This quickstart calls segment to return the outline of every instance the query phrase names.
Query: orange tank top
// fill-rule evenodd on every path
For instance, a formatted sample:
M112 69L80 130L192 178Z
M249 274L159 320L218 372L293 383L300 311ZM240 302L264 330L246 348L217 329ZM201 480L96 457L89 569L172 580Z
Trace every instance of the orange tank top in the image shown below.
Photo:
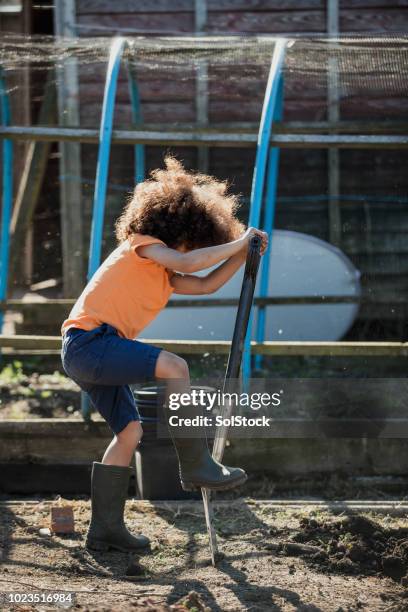
M94 274L75 303L68 316L61 325L61 334L71 327L78 327L89 331L105 322L116 328L120 336L133 340L157 315L165 306L174 289L170 283L170 278L173 273L162 265L147 258L139 256L136 247L154 243L166 244L161 240L150 235L134 234L123 242L107 257Z

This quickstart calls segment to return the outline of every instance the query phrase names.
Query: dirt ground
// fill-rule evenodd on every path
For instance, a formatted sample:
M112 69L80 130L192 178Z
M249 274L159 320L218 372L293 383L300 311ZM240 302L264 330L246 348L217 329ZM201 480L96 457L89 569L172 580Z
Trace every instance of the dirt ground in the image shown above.
M45 373L41 374L36 372L28 374L24 372L22 362L17 360L3 368L0 373L0 419L15 419L52 417L57 418L80 418L80 396L79 389L74 382L56 370L52 373Z
M275 492L269 478L249 480L244 493L237 490L237 495L255 495L258 499L234 499L236 494L216 506L215 521L222 557L215 568L211 567L202 502L154 503L128 500L126 518L130 530L145 532L152 540L151 550L137 557L117 552L92 553L84 549L83 542L89 520L90 500L42 499L26 501L0 500L0 592L75 592L73 610L110 612L137 609L154 612L177 611L301 611L353 612L357 610L399 612L408 610L408 519L371 513L335 515L326 510L314 508L277 510L259 498L270 498ZM51 373L24 372L21 362L15 361L0 372L0 419L16 419L49 417L80 418L78 387L58 371ZM69 535L42 534L39 529L49 527L51 505L73 505L76 533ZM350 484L332 474L329 481L320 482L326 499L361 498L361 492L350 488ZM47 605L10 607L0 602L0 612L17 609L26 612L63 609ZM369 499L384 499L383 493L369 490Z
M60 499L17 501L5 500L1 502L0 557L1 561L0 592L67 591L76 593L76 603L72 609L84 611L109 611L139 609L160 612L167 610L221 611L260 610L350 612L357 610L399 612L408 610L408 520L404 517L366 513L333 515L326 509L314 508L278 510L266 502L244 499L218 503L215 507L215 522L222 556L216 568L211 566L202 504L198 502L153 503L129 499L127 503L126 522L134 532L142 531L152 539L151 550L139 556L113 552L105 553L88 552L83 546L90 508L88 499L68 500ZM40 530L49 527L50 505L73 505L76 531L71 535L40 534ZM3 605L0 610L48 610L61 608L24 605L17 608Z

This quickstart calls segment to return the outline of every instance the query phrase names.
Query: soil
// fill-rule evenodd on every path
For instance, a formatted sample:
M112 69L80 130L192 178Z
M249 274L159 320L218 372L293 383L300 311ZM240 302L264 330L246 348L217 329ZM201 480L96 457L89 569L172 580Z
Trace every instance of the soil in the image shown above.
M25 374L20 367L11 365L4 367L0 375L0 419L51 418L81 418L80 411L80 390L74 382L56 370L51 374L41 374L37 373Z
M408 520L387 515L381 516L370 513L335 516L325 510L275 510L259 499L272 497L271 478L258 476L248 482L244 494L255 495L258 499L233 499L243 491L223 495L229 502L216 505L215 522L222 554L216 568L211 567L202 502L154 503L131 500L127 503L126 520L131 531L142 531L152 539L151 551L135 556L117 552L101 553L86 551L83 543L90 515L90 504L88 499L42 499L16 502L0 501L0 592L76 592L73 610L109 612L136 609L157 612L192 610L197 611L268 611L353 612L357 610L399 612L408 610ZM15 419L53 417L80 419L80 395L77 385L56 370L53 374L27 373L15 362L0 373L0 419ZM50 509L52 505L72 505L74 510L76 533L63 535L40 533L40 529L50 526ZM323 485L326 498L352 498L357 492L342 478L332 475ZM61 608L25 604L14 608L0 603L0 610L21 610L28 612ZM370 499L385 497L380 493L370 491ZM298 498L302 493L299 482L299 491L291 492Z
M1 514L0 557L1 561L0 592L67 591L76 593L75 611L109 611L138 609L162 612L171 610L220 611L270 611L351 612L359 610L397 612L408 609L408 521L403 517L376 515L371 512L334 515L325 509L277 510L265 502L246 499L215 504L215 522L221 555L216 568L211 566L206 529L201 502L151 502L132 500L127 501L126 522L131 530L144 533L151 538L151 550L139 556L116 552L101 553L87 551L83 545L91 507L87 499L58 499L1 502ZM40 534L40 530L50 526L50 509L52 505L73 505L76 530L74 534ZM2 610L49 610L58 608L25 605L16 609L3 605Z

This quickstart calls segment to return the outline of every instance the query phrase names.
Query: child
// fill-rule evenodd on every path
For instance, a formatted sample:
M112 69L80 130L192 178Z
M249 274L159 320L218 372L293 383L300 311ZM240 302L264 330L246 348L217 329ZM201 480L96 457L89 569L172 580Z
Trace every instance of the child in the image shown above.
M188 173L179 161L168 155L165 159L166 170L153 170L151 178L137 185L133 195L115 225L118 245L97 270L82 292L60 329L63 336L61 357L64 370L89 396L90 401L108 423L114 435L100 462L93 462L91 482L92 516L86 539L86 547L103 551L111 548L126 551L136 550L149 544L148 538L142 535L134 536L125 527L123 515L131 469L128 465L143 434L130 385L154 379L165 381L166 397L175 392L188 392L190 388L188 364L182 357L134 338L165 306L171 294L208 294L216 291L245 263L249 240L256 233L262 237L261 255L267 247L267 234L254 228L246 229L234 215L239 202L235 196L227 195L227 184L207 175ZM212 459L205 436L200 434L200 438L172 439L178 456L182 486L186 489L201 487L220 490L237 486L247 479L244 470L224 466ZM221 265L202 278L194 273L222 261ZM164 411L167 419L169 415L165 401Z

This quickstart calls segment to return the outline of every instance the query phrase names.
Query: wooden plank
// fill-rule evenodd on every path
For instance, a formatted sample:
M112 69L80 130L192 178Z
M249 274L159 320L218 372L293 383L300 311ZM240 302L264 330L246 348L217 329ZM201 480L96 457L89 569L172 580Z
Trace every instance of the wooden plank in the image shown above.
M178 0L175 2L172 0L143 0L143 2L136 2L133 0L116 0L113 2L110 0L77 0L76 5L77 16L92 14L97 16L105 14L110 15L128 13L176 13L193 11L191 0Z
M253 464L262 457L267 460L265 465L276 465L272 458L282 450L287 454L291 451L292 440L304 440L303 445L314 443L314 452L306 452L307 463L300 469L302 453L307 449L298 448L291 466L287 465L285 471L292 471L296 462L299 472L307 472L311 467L313 454L327 458L327 454L322 452L322 446L328 444L342 448L345 438L353 439L366 447L365 452L378 452L381 447L380 440L395 440L397 448L388 442L391 447L388 451L394 458L399 456L397 443L401 443L408 437L408 419L362 419L358 422L345 418L316 420L300 419L273 419L266 436L239 440L239 444L243 447L241 451L233 438L227 453L230 459L232 454L241 466L242 456L250 456L249 463ZM107 424L100 419L87 424L80 420L61 418L43 418L39 419L11 420L0 420L0 434L2 441L0 449L0 461L5 463L29 461L49 464L54 463L77 465L89 461L99 456L111 437ZM365 438L357 433L367 427L372 431L378 431L378 436ZM324 434L324 428L329 426L335 431L338 427L338 433L328 436ZM63 443L68 439L74 441L76 452L73 458L72 445ZM333 448L333 455L329 453L333 464L339 448ZM276 447L280 439L283 449ZM321 469L324 463L314 463ZM241 461L237 458L241 454Z
M408 0L355 0L341 0L341 5L342 9L367 9L372 8L391 9L395 9L401 7L408 7Z
M408 343L391 342L287 342L267 341L263 343L252 341L251 344L253 353L273 356L277 355L296 356L385 356L404 357L408 356ZM154 339L142 339L147 343L154 344L169 351L177 352L185 354L201 354L205 352L217 354L228 354L231 342L225 341L203 341L191 340L187 341ZM23 349L57 349L61 347L61 337L57 336L13 335L14 336L0 335L0 347L5 347Z
M88 459L90 453L94 453L94 457L99 457L101 445L106 444L110 434L109 429L104 421L93 421L91 425L87 425L81 418L77 420L41 418L42 419L26 419L19 421L18 426L14 420L0 420L0 429L4 442L1 446L0 457L4 462L6 452L10 452L8 461L21 461L29 457L42 461L68 463L78 464ZM66 445L61 444L63 436L63 426L65 422L66 432L75 439L76 447L75 458L72 457L72 447L70 454ZM89 450L85 449L88 442Z
M386 439L359 438L306 439L279 438L232 441L227 450L227 464L239 465L252 474L260 472L260 465L273 476L278 489L289 491L295 485L310 484L312 478L316 483L316 474L338 473L339 469L349 474L353 483L367 490L386 485L389 491L405 492L407 481L405 477L407 470L406 440L402 438ZM71 445L62 443L62 435L54 437L52 433L53 425L41 437L31 440L29 431L14 439L22 454L18 455L11 439L0 450L3 457L0 462L0 485L3 490L36 494L41 491L77 494L81 492L89 494L91 462L101 456L111 436L105 423L92 422L83 434L84 423L60 418L61 428L66 427L66 439L70 439L77 450L74 456L68 454ZM305 502L298 499L284 500L241 500L215 501L215 507L235 513L239 509L247 511L253 506L272 512L292 507L302 512L306 510L326 510L335 514L356 512L399 513L405 517L408 505L400 500L343 500L339 502L315 499ZM148 508L171 508L176 512L202 513L202 503L190 501L171 501L153 502L136 500L137 507L143 515ZM21 505L27 502L26 498L18 501L8 499L0 501L0 511L18 515ZM36 462L33 458L39 451L35 446L36 441L41 443L42 460ZM53 501L41 499L42 505L49 506ZM99 428L103 425L106 433L99 437ZM12 463L6 454L9 449L13 456ZM34 495L33 503L38 505L38 495ZM162 451L173 452L170 446Z
M368 252L373 255L379 256L383 254L388 254L399 253L401 257L407 257L408 253L408 244L406 232L402 231L391 234L382 232L379 226L376 231L367 231L367 229L353 234L348 233L343 236L343 250L349 255L357 255L364 254Z
M342 230L340 204L338 198L340 191L340 162L339 151L335 149L328 149L328 194L329 238L331 243L340 248ZM335 55L337 47L330 45L330 54L328 58L327 105L327 117L329 122L339 123L340 117L339 97L341 84L338 72L338 59ZM327 0L327 31L330 38L339 35L339 0Z
M274 123L274 132L279 135L294 134L298 133L315 135L327 133L358 135L404 135L408 130L407 122L393 121L365 122L347 121L336 123L306 121ZM205 128L199 128L193 123L184 122L177 125L177 130L190 134L199 133L207 133L216 134L220 132L241 135L250 135L254 137L257 132L257 122L242 123L238 122L219 123L215 122ZM40 134L42 129L46 131L49 126L41 125L32 128L28 127L15 125L8 128L1 127L0 136L7 137L14 134L21 134L22 140L27 133L26 139L36 140L36 134ZM161 131L165 133L168 128L168 123L150 123L144 122L142 126L144 131ZM356 164L355 156L360 154L356 151L352 153L354 157L350 164ZM62 138L70 132L65 130L61 130L60 134ZM390 163L393 167L400 156L396 159L391 159ZM381 160L381 165L389 159L388 155ZM95 138L96 130L90 133ZM346 164L351 158L345 158ZM55 133L58 137L58 127ZM373 164L371 158L368 163ZM376 157L380 154L375 153Z
M375 439L390 439L394 438L401 439L408 438L408 419L402 418L345 418L322 418L310 419L304 418L270 419L270 427L262 431L256 431L253 435L258 439L319 439L326 438L331 440L345 438L357 438L361 437Z
M358 119L370 116L371 118L380 120L397 118L402 120L404 116L404 97L401 93L401 96L389 96L388 98L372 96L368 98L367 95L356 95L351 103L342 107L343 111L343 118L347 120L349 118Z
M209 75L208 82L211 97L219 103L223 101L227 104L238 104L244 101L248 102L254 99L262 101L267 79L267 61L262 65L246 64L241 61L236 63L228 62L224 65L213 65L208 58L208 63L211 68ZM180 64L174 67L173 63L166 65L165 60L161 66L148 71L143 67L138 68L138 82L141 99L143 104L157 100L164 103L168 100L183 100L193 98L195 93L194 68L191 57L181 55L179 59ZM296 75L290 74L286 80L285 87L285 99L294 101L298 100L299 94L303 94L303 99L314 99L321 102L326 102L326 92L322 82L314 83L314 87L310 87L310 77L300 74ZM95 68L90 75L88 66L81 68L80 79L80 88L81 100L88 102L96 101L100 105L103 91L104 73L103 67ZM127 89L127 83L125 79L119 79L117 94L117 102L130 104ZM377 92L375 96L381 98L388 98L392 92L387 96L385 92ZM345 99L341 104L348 107L353 101ZM361 94L361 88L357 82L354 89ZM196 57L193 62L198 62Z
M129 13L106 15L99 15L96 21L94 15L80 15L77 24L81 36L92 37L125 34L162 35L190 33L194 32L194 15L192 11L190 12L168 13L143 13L135 14Z
M362 241L367 240L366 232L369 224L373 239L369 237L371 249L371 241L375 244L382 239L383 233L385 241L398 240L401 245L404 237L408 231L408 211L393 210L392 202L388 202L388 210L386 206L381 207L380 211L377 213L375 207L369 212L369 220L367 220L367 213L363 208L364 204L360 201L359 205L353 206L351 202L351 210L347 210L347 216L345 220L345 227L344 236L351 240L356 239ZM383 216L387 217L384 221L383 226ZM399 251L405 250L400 247Z
M187 12L192 10L192 4L191 0L157 0L144 0L141 4L132 0L116 0L114 3L109 0L77 0L77 15L90 14L104 14L141 13L154 13L158 12L171 13ZM218 12L227 11L241 12L242 11L263 11L302 10L323 9L323 0L208 0L208 6L209 10Z
M273 12L264 11L254 12L235 12L231 11L217 12L208 11L207 34L234 33L264 33L268 34L285 33L321 33L325 31L324 10L304 10L303 11ZM80 31L82 36L102 36L122 34L149 34L153 35L190 33L194 31L194 18L192 12L181 12L177 13L129 13L106 15L99 15L96 24L94 15L80 15L79 20Z
M196 71L195 95L196 117L197 125L204 126L208 124L209 114L209 98L208 79L209 75L208 68L208 62L205 58L197 62ZM197 35L204 34L206 29L208 12L207 9L207 0L195 0L194 6L195 8L195 31ZM208 175L209 161L209 149L206 147L199 147L197 151L197 170Z
M408 274L408 259L405 253L400 253L396 252L390 253L382 253L378 254L365 252L354 255L352 257L353 262L359 270L363 272L367 275L375 274L381 271L384 274L401 274L399 275Z
M25 462L5 462L0 464L0 487L2 491L26 496L40 491L44 493L55 493L75 495L83 494L90 495L91 481L91 472L92 460L76 464L70 463L59 464L57 459L55 462L33 463L29 461ZM101 443L97 448L94 457L102 456Z
M241 147L254 146L257 138L256 134L245 133L239 134L206 132L198 129L192 133L179 131L169 132L160 132L140 130L113 130L112 139L113 144L131 144L140 143L149 144L180 145L235 146ZM373 148L386 149L408 149L408 135L403 136L365 135L346 135L274 134L271 139L271 144L284 148L322 148L333 147L350 149L354 148L369 149ZM16 140L64 141L94 143L98 143L98 131L94 129L41 127L0 127L0 137L6 137Z
M224 64L214 64L208 59L211 69L208 82L211 95L218 101L246 103L254 99L262 101L263 93L266 85L268 64L265 58L261 64L228 61ZM182 101L194 97L194 68L192 56L181 56L178 64L170 63L156 64L154 69L148 70L144 67L138 67L138 80L142 103L152 102L157 98L165 103L167 99ZM350 65L350 72L347 76L346 90L349 94L340 101L342 110L351 112L357 108L369 93L372 99L365 100L364 108L370 103L370 108L381 110L386 103L400 104L400 112L404 109L405 89L392 84L392 74L386 75L378 81L378 73L381 69L379 58L376 62L376 72L371 75L358 73ZM314 100L326 103L326 74L322 71L318 75L306 71L300 64L298 73L286 73L285 90L285 99L294 103ZM94 70L91 75L87 66L81 67L80 76L80 84L81 102L96 102L101 106L104 80L104 66L93 66ZM117 100L122 103L129 102L126 79L122 78L118 82ZM326 62L328 50L321 58L321 62ZM394 61L398 67L396 59L389 57L387 61ZM370 114L363 118L373 118ZM303 52L308 53L307 46ZM401 120L406 119L402 113ZM183 86L180 90L180 82Z
M273 12L269 11L249 12L243 12L237 13L231 10L221 12L209 11L208 25L207 32L210 34L215 34L231 32L236 33L292 34L299 33L305 34L320 33L325 32L325 15L324 10L315 10L283 11Z
M10 227L10 256L9 273L11 278L15 278L17 274L17 269L21 262L21 245L26 241L26 235L30 228L39 197L48 161L51 142L34 141L29 143L23 172L21 177L15 202ZM39 112L39 124L52 124L56 122L56 93L53 79L50 75L45 85L44 99Z
M357 432L362 430L375 432L374 438L395 438L400 439L408 437L408 418L352 418L348 417L338 418L276 418L270 417L270 427L263 434L260 431L256 438L280 438L284 439L289 438L323 438L327 437L331 439L360 437ZM57 449L57 445L51 442L47 445L47 440L63 438L69 435L63 432L73 431L76 437L84 441L89 435L89 428L82 422L65 419L40 418L42 419L29 419L21 421L13 420L0 420L1 439L8 448L11 442L16 443L8 459L13 460L29 455L33 458L44 459L46 449ZM109 434L105 423L93 421L92 425L93 435L99 438L104 437ZM63 462L72 456L60 449L59 459ZM82 457L77 455L74 462L79 462ZM4 460L4 449L0 456L0 461ZM331 434L325 433L329 427ZM27 437L31 438L27 447ZM25 453L21 452L24 443ZM55 459L58 456L53 453Z
M280 123L274 123L274 133L279 134L323 134L332 132L342 134L362 134L405 135L408 131L408 124L404 121L393 120L389 121L341 121L338 123L330 123L326 121L287 121ZM238 133L257 133L258 122L231 122L213 122L207 126L206 131L217 132L216 131ZM168 129L168 124L164 123L157 123L151 124L144 122L139 126L147 130L164 130ZM197 127L194 123L183 122L182 124L178 124L177 128L190 132L194 132Z
M252 352L265 355L320 356L346 356L350 357L365 356L404 356L408 355L408 344L395 342L299 342L288 342L284 343L269 341L262 343L250 343L253 345Z
M375 9L370 8L365 10L362 8L359 10L350 10L344 9L340 10L340 28L343 33L347 33L354 32L359 34L364 33L379 33L384 34L388 32L400 34L402 32L406 32L408 27L408 12L404 10L403 5L398 8L391 7L388 5L382 8L381 12Z
M170 102L194 100L195 94L195 74L186 75L184 70L184 74L179 76L177 72L174 74L174 78L169 78L168 72L165 79L160 80L159 76L155 75L150 79L138 79L138 85L140 97L144 107L149 102L168 104ZM104 75L95 80L81 77L79 88L79 94L81 101L86 104L94 103L98 108L101 107L104 88ZM119 104L130 107L128 83L123 81L118 84L116 100Z
M389 305L381 304L373 305L369 304L361 306L358 313L358 321L375 321L379 324L375 333L378 334L378 328L386 324L391 321L405 321L408 317L408 309L406 305L401 303L393 304L391 301ZM396 337L401 337L401 331L398 332Z
M142 107L143 116L148 123L152 123L159 117L169 125L173 125L184 120L191 122L195 122L195 106L194 99L189 100L173 101L164 104L158 101L145 104ZM128 103L122 105L119 101L115 106L115 113L116 125L131 125L131 107ZM81 106L81 125L95 125L95 115L97 108L86 100Z
M398 121L388 120L375 122L370 120L360 121L346 121L342 120L337 122L329 122L325 121L319 122L289 122L275 123L273 128L276 133L288 133L299 132L306 133L329 132L359 134L357 133L372 134L405 134L408 130L408 123L404 121Z
M342 196L342 205L344 233L364 233L369 224L374 232L381 230L382 216L389 216L384 222L384 232L392 233L405 230L407 220L406 197L395 194L395 201L386 197L381 202L381 196L377 199L368 192L369 188L375 187L383 178L385 184L390 186L389 194L398 179L398 174L384 175L379 172L376 176L377 181L370 185L365 169L362 173L364 181L361 186L361 194L347 195ZM287 186L278 200L278 213L282 220L278 227L285 227L286 222L305 228L312 227L316 228L316 215L324 213L327 200L326 194L314 192L313 188L320 184L324 176L322 171L315 167L308 178L306 172L300 172L299 179L305 178L303 190L295 184L292 190ZM283 174L286 180L292 181L298 175L289 170ZM314 215L309 224L306 217L310 214ZM229 170L225 167L223 174L228 176ZM405 206L405 211L398 208L399 204ZM320 222L320 229L325 231L323 226ZM297 214L300 218L297 224ZM404 183L400 186L404 188Z
M407 211L406 204L406 197L408 193L408 176L403 169L407 162L406 152L392 153L378 152L378 158L375 157L375 153L366 152L366 155L355 156L355 151L349 151L343 166L344 171L347 175L347 193L366 196L369 207L364 211L367 217L366 221L372 220L372 215L380 215L388 211L391 215L393 210L398 211L403 214ZM359 172L354 172L357 167Z
M399 303L406 304L408 300L402 295L396 296L391 292L379 287L375 290L370 286L370 282L365 279L366 292L360 296L344 296L340 295L314 296L278 296L258 297L254 298L254 304L267 306L278 305L344 304L357 303L377 304L382 303L388 305L392 298L392 306ZM0 310L16 312L21 312L30 322L35 321L42 322L63 319L75 303L75 300L65 299L51 299L43 301L31 301L15 299L10 299L0 304ZM165 308L182 308L234 306L238 306L238 298L219 298L193 299L188 298L175 300L171 298ZM399 288L401 292L404 287L408 290L407 280L404 285L404 276L393 289Z
M60 141L60 181L62 252L63 276L63 292L66 297L79 294L83 288L85 280L85 271L83 253L83 231L81 201L81 151L79 141ZM57 81L59 120L60 126L79 125L78 77L77 61L74 57L64 61L63 65L57 68ZM75 12L75 0L61 0L55 4L54 17L55 31L57 38L76 37Z
M316 296L278 297L256 298L255 305L262 304L266 306L281 305L295 305L344 304L359 303L361 313L364 308L365 317L370 311L380 319L381 313L388 317L391 311L397 317L406 315L408 306L406 297L408 289L404 284L404 279L398 279L387 291L382 284L373 286L370 280L362 279L365 290L363 296ZM50 300L46 302L23 302L19 300L10 300L2 308L9 312L21 312L24 318L22 332L28 327L28 331L42 329L44 333L53 333L59 329L61 321L66 318L73 304L73 301L58 303L58 300ZM208 308L224 306L236 307L238 299L222 299L170 300L166 308L187 308L204 307Z
M404 120L404 101L402 95L398 98L385 98L377 99L373 96L369 97L368 93L351 98L347 104L341 104L342 117L346 119L363 119L369 116L380 121L388 119ZM238 100L231 99L231 112L228 113L227 99L211 98L210 103L210 113L211 123L232 121L236 122L248 120L254 121L259 120L260 108L260 101L257 97L253 100L244 99L240 105ZM327 109L327 103L324 97L311 92L310 96L305 87L300 98L290 97L285 98L285 116L288 121L312 121L317 117L325 116ZM159 115L154 113L154 106L151 102L146 104L151 108L149 121L155 122ZM240 107L245 108L243 112Z

